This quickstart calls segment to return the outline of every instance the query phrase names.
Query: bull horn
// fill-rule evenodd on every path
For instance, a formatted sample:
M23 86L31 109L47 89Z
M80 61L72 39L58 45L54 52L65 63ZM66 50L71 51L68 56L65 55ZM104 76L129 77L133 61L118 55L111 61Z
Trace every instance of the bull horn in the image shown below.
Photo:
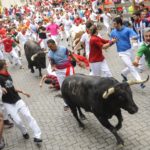
M148 81L149 79L149 74L147 78L148 79L137 81L139 80L132 81L134 80L130 81L127 81L128 84L131 85L144 83Z
M34 61L35 57L39 54L34 54L33 56L32 54L31 60Z
M115 92L115 88L113 87L111 88L110 88L106 91L103 93L103 98L106 99L110 96L109 95L113 94Z

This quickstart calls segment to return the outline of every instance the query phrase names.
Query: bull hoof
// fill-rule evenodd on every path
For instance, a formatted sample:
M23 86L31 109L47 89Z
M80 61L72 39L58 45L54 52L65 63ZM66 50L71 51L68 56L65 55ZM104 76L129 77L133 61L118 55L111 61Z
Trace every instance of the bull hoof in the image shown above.
M81 120L86 120L87 118L86 119L85 115L82 115L80 116Z
M118 146L117 144L117 150L119 150L123 148L125 146L123 144L119 144Z
M119 125L115 125L117 126L115 127L117 131L121 129L122 125L118 124Z
M85 129L85 125L82 123L80 123L79 126L80 128Z
M34 73L36 71L32 70L31 69L31 73Z
M119 147L123 147L124 146L124 142L125 141L121 140L117 142L117 146Z

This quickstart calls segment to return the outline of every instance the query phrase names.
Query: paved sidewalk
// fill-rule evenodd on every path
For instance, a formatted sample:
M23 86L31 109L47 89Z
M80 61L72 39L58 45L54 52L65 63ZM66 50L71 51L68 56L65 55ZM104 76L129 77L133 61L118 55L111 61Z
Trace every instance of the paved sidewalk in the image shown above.
M59 93L49 88L45 84L42 89L39 86L40 77L39 79L37 70L33 75L27 68L27 64L25 58L23 58L23 64L26 69L20 70L16 67L10 66L10 71L14 80L16 87L21 89L31 94L31 98L27 98L23 96L21 96L25 101L29 107L33 115L36 119L40 126L42 131L43 142L41 150L115 150L117 149L115 137L97 121L93 114L89 113L85 113L87 120L84 121L86 128L85 130L80 129L76 121L72 115L70 111L66 112L63 111L63 100L59 98L55 98L53 97ZM132 115L129 114L123 110L123 118L124 116L123 126L119 133L124 140L125 144L123 150L150 150L150 85L150 80L146 85L146 89L141 89L139 85L132 86L133 96L135 101L139 108L138 114ZM38 150L39 148L34 144L31 131L29 128L30 140L24 140L19 130L15 126L13 129L4 129L4 136L6 144L5 150ZM120 81L122 80L120 74L121 69L124 67L119 58L115 50L115 45L105 53L106 59L110 67L114 77ZM146 78L150 71L146 69L146 71L140 75L144 78ZM76 72L84 73L88 73L87 71L77 67ZM112 118L111 121L116 125L116 118ZM128 79L133 79L131 75ZM44 69L43 73L46 72Z

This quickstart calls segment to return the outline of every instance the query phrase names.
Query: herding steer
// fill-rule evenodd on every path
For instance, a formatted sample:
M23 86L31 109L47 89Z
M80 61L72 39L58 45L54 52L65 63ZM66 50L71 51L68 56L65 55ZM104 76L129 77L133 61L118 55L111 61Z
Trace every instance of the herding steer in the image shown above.
M79 110L80 117L84 118L85 117L83 113L81 112L80 107L85 109L85 111L92 112L104 127L108 129L115 136L118 145L122 145L125 143L124 142L117 132L122 126L123 116L122 118L121 108L127 111L129 112L127 113L133 114L137 112L138 108L136 104L134 103L131 90L129 85L136 84L144 83L149 80L149 75L146 80L142 81L130 81L121 83L119 82L114 78L113 77L101 78L97 76L88 76L79 74L75 74L77 75L70 76L65 79L63 83L61 88L62 96L63 98L70 108L74 116L78 122L80 127L84 127L84 125L81 121L78 116L77 109ZM118 120L118 125L114 126L110 123L108 119L109 119L114 115L116 116Z
M34 73L34 65L38 70L39 68L39 76L42 76L41 69L44 68L42 69L46 68L46 62L45 55L46 55L44 51L43 52L39 44L36 42L32 40L29 40L25 43L24 47L26 58L28 62L28 68L31 69L31 72Z

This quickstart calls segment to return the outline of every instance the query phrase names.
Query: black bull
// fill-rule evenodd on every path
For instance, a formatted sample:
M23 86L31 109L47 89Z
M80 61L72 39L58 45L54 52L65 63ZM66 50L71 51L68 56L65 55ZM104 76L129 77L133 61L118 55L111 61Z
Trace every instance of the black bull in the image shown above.
M42 68L46 68L46 60L45 56L46 54L42 51L40 46L37 42L30 40L26 42L24 46L24 47L26 58L28 62L28 68L30 68L32 73L34 73L34 65L38 70L39 68L39 76L42 76L41 70ZM32 57L34 56L33 60L31 60L31 56Z
M129 85L142 83L146 82L149 78L149 75L148 78L144 81L130 81L122 83L120 83L115 79L112 77L108 78L104 78L89 76L79 74L75 74L77 75L70 76L65 79L63 83L61 88L62 96L63 98L70 108L74 116L78 122L80 127L84 127L84 125L81 121L78 116L77 109L78 109L80 117L83 118L85 117L83 113L81 111L80 107L85 109L85 111L92 112L104 127L106 128L116 137L117 143L122 145L125 143L124 142L117 132L122 126L123 116L122 118L121 108L127 111L131 114L133 114L137 112L138 111L138 107L136 105L133 100L132 93ZM108 119L109 119L114 115L116 116L118 120L118 125L114 126L110 123Z

